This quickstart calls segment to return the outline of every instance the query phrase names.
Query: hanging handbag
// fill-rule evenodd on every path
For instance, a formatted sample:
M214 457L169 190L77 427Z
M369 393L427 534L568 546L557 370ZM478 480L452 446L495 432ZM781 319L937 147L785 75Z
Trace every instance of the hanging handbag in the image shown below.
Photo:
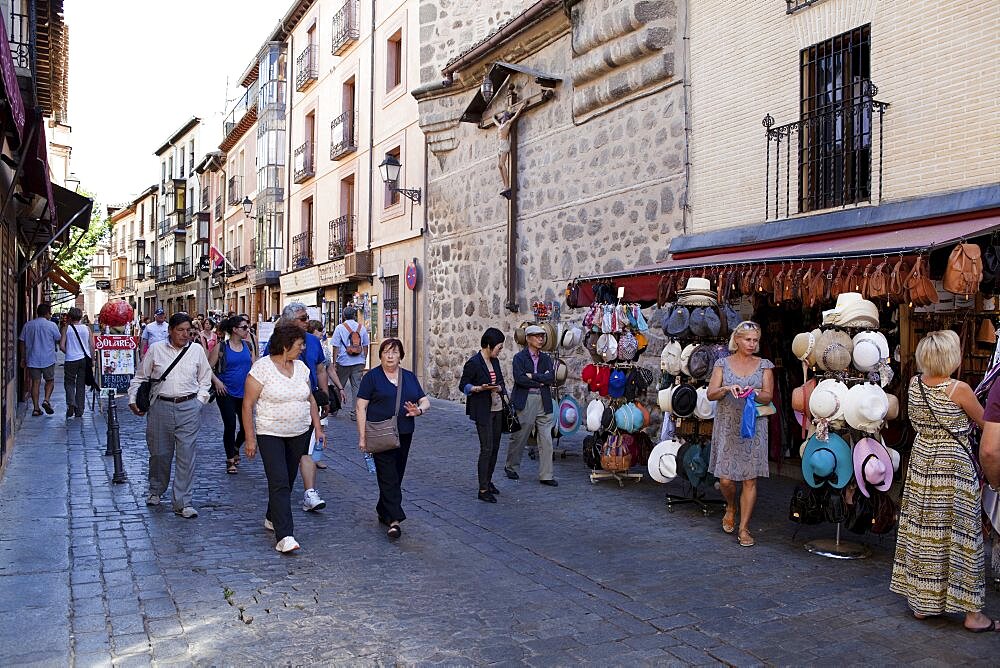
M502 433L512 434L520 430L522 427L516 412L511 407L506 391L501 392L502 410Z
M398 415L402 389L404 381L403 370L399 368L398 372L397 389L393 415L387 419L375 422L367 421L365 427L365 450L369 453L380 453L400 448L398 425Z
M979 291L979 285L983 278L983 265L981 249L978 245L970 243L960 243L955 246L949 257L941 284L945 290L954 294L967 297Z
M69 325L75 334L81 349L84 353L84 358L85 362L84 367L85 381L85 385L94 389L99 389L94 373L93 358L86 353L86 349L83 344L76 325Z
M567 307L576 309L575 308L579 307L579 298L580 286L577 281L572 281L567 284L565 292L565 300Z
M608 439L602 450L600 461L601 467L605 470L613 472L623 472L628 470L632 464L632 454L629 447L631 436L620 434L612 434Z
M180 361L189 349L191 344L189 342L181 351L178 355L158 379L148 379L142 382L138 389L135 403L137 408L143 413L148 412L153 400L152 391L155 384L164 381L172 370Z

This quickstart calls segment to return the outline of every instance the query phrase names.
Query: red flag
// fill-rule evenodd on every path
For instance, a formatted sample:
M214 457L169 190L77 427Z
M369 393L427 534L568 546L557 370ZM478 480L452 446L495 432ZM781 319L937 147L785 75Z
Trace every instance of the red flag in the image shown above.
M210 261L213 267L213 268L217 268L225 262L225 258L223 253L212 244L210 247Z

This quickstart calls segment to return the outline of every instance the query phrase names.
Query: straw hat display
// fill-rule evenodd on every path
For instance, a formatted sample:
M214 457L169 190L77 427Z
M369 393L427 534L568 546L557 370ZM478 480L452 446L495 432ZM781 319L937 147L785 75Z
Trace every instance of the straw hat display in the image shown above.
M845 332L837 330L826 330L820 337L817 343L815 355L819 368L828 371L843 371L849 368L852 362L853 342L850 336Z
M687 280L685 288L677 292L677 304L690 307L697 306L716 306L718 303L717 293L711 289L711 283L708 278L692 277Z
M851 292L839 294L835 308L823 312L823 325L835 325L841 327L847 327L870 328L875 329L879 327L879 314L877 306L872 302L863 298L862 294Z

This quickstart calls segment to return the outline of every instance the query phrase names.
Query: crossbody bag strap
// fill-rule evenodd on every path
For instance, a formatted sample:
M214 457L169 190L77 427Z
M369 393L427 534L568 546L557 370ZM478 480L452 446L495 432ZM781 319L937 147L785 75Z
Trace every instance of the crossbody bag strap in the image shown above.
M182 357L186 354L191 345L190 343L184 347L180 353L167 368L160 378L156 379L149 379L157 383L164 382L169 374L180 361Z
M938 426L948 433L965 451L969 458L974 468L979 483L982 484L984 480L984 476L979 463L972 451L970 446L949 429L943 425L932 408L927 395L925 386L920 377L918 375L917 380L920 387L922 395L929 413L931 414Z
M394 413L394 417L398 419L399 415L402 387L404 381L403 370L400 366L397 371L397 390ZM382 373L385 374L384 368Z

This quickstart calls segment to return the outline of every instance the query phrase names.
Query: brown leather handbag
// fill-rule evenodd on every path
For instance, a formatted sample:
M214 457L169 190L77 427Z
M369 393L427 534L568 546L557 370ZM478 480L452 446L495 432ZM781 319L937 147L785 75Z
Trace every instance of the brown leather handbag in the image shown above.
M842 262L836 269L834 273L834 277L830 289L830 296L835 299L842 293L848 291L845 287L844 281L846 277L845 270L845 266Z
M979 291L979 285L983 277L983 266L981 250L978 245L969 243L960 243L955 246L949 257L942 281L942 285L945 290L954 294L967 296Z
M787 269L783 264L781 268L772 281L773 293L773 302L778 305L783 300L784 294L785 276Z
M874 301L879 301L887 299L888 293L888 278L885 272L886 266L886 262L883 260L877 264L869 275L866 293L867 298Z
M827 299L828 273L826 269L821 265L814 275L812 282L809 307L813 307L822 303Z
M856 280L857 265L852 264L848 270L846 275L843 279L842 284L842 292L857 292L857 278Z
M801 266L795 271L790 266L787 271L785 277L783 293L783 301L789 302L797 300L799 291L798 287L800 283L803 270Z
M857 287L856 292L860 293L863 296L867 297L868 284L869 278L869 272L872 266L870 261L864 268L862 273L857 282Z
M907 279L910 273L910 268L907 262L901 257L898 262L894 265L890 273L888 286L887 299L887 303L892 304L901 304L906 302L908 298L906 285Z
M772 276L770 267L763 265L757 279L758 292L769 293L773 293L774 289L774 281Z
M672 300L674 295L674 278L669 272L660 277L657 288L657 306L661 308Z
M812 306L812 294L811 294L813 275L813 270L811 266L804 268L804 272L798 282L798 298L804 306Z
M905 287L909 303L915 306L925 306L939 302L939 298L936 288L927 273L925 260L923 256L919 256L906 280Z

